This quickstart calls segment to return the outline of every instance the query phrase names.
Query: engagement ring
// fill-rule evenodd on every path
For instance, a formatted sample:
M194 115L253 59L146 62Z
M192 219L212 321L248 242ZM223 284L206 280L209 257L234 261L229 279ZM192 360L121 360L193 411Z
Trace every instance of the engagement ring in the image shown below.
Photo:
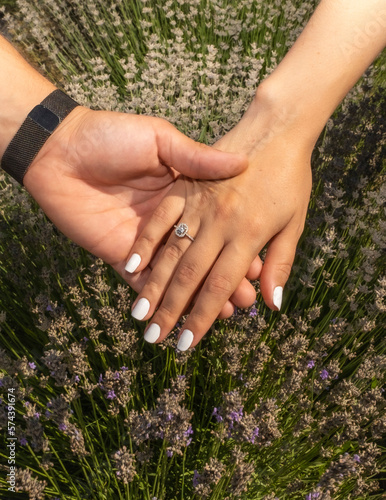
M189 238L192 242L194 242L194 238L188 234L188 225L184 223L181 223L177 225L174 225L176 237L177 236L181 238L182 238L185 236Z

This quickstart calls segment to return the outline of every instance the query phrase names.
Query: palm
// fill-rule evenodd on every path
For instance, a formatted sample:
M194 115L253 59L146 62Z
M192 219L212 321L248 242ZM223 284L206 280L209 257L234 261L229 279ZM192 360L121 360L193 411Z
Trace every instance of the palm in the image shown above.
M114 120L109 112L100 112L89 115L69 121L63 129L47 143L44 154L37 158L26 176L29 190L49 217L61 231L78 244L104 260L122 273L129 252L138 234L177 176L176 172L163 164L159 156L154 119L132 115L114 115ZM58 148L55 139L67 146ZM76 132L72 131L76 124Z

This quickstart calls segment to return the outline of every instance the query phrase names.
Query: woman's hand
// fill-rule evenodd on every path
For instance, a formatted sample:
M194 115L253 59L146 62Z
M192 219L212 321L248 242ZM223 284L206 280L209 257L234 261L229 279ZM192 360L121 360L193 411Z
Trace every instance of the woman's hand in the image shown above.
M210 327L226 302L246 275L251 264L268 241L267 253L260 277L261 292L268 307L279 310L281 303L281 293L290 273L298 241L303 231L311 190L310 147L302 146L290 126L291 117L280 114L266 119L263 111L259 118L257 102L253 103L238 125L215 144L216 148L230 152L242 152L248 156L249 168L234 178L225 180L197 181L181 176L157 208L132 249L130 262L137 264L137 273L146 267L162 242L170 235L156 264L135 303L132 313L135 318L145 320L154 315L145 333L145 339L151 342L160 342L165 338L197 294L196 301L182 330L177 348L184 350L197 344ZM194 238L193 243L187 236L179 238L171 228L181 223L188 224L188 234Z
M150 272L149 268L142 267L143 272L134 276L124 270L132 245L158 205L173 185L180 172L190 176L212 179L236 175L247 167L247 159L241 155L226 154L192 140L181 133L167 121L157 118L103 111L92 111L81 106L73 110L48 140L24 176L24 185L56 226L75 242L111 265L137 292L142 288ZM234 305L245 307L252 304L255 298L255 290L245 279L232 298L233 304L227 303L222 312L222 317L230 316L234 310ZM256 278L261 267L258 260L255 264Z

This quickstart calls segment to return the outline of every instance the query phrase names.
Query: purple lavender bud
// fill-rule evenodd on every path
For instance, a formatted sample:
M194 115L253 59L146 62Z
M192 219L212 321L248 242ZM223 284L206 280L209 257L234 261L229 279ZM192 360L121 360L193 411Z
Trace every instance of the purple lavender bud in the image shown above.
M193 487L195 488L197 487L199 483L200 475L196 469L194 470L193 483Z
M254 317L257 316L257 310L256 308L252 308L249 314L250 317Z
M116 394L115 394L114 390L109 390L107 395L106 398L109 399L114 399L116 398Z
M35 368L36 370L36 364L33 362L29 362L28 364L30 368L34 370Z
M311 494L307 494L305 498L305 500L312 500Z
M310 360L307 365L307 367L311 369L312 368L315 366L315 362L314 360Z
M48 419L51 415L51 412L48 410L45 411L45 415Z
M183 433L185 437L188 437L189 435L194 434L194 432L191 425L190 425L188 429Z
M19 444L23 446L27 444L28 444L28 442L24 437L22 438L21 438L19 442L21 443Z
M166 421L171 421L173 418L173 414L169 413L168 413L166 417Z
M41 415L39 412L35 412L37 413L34 413L34 417L37 419L39 419Z
M84 342L86 342L90 340L86 337L83 337Z
M258 435L259 433L259 429L257 426L253 431L251 439L247 440L253 444L255 444L255 439Z
M320 377L323 379L321 380L326 380L329 376L329 375L326 369L323 369L320 374Z
M74 378L75 382L79 382L80 379L78 375L77 374Z
M46 311L51 312L53 312L53 308L52 308L51 304L48 304L47 308L46 306Z
M122 366L121 369L122 371L126 371L129 369L125 366Z
M238 315L238 308L236 307L235 306L233 315L236 316Z
M165 438L164 437L164 431L160 431L160 433L159 434L161 439Z
M236 412L234 411L229 414L230 418L235 421L239 422L242 418L243 414L243 410L241 409L240 409Z
M167 457L171 458L173 455L173 451L172 451L168 449L167 448L166 455L167 453Z
M192 438L189 438L186 444L186 446L189 446L191 444L192 440Z
M360 463L361 459L360 461L360 456L358 454L354 454L353 458L356 462Z
M30 402L26 401L24 404L25 408L26 407L30 406Z
M117 379L121 378L120 377L120 373L119 372L115 372L114 374L114 378Z
M319 498L320 494L319 492L313 492L312 494L312 498Z
M58 430L64 431L68 428L67 427L64 423L60 423L62 424L59 424L58 428L60 429Z
M49 409L52 405L52 402L50 401L47 402L47 406Z
M101 383L103 381L103 377L102 374L100 374L98 382Z

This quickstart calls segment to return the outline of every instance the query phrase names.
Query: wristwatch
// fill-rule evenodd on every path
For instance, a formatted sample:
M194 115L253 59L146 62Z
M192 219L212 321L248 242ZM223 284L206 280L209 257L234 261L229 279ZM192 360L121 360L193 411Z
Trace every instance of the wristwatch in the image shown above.
M27 170L47 140L57 127L70 112L79 104L62 91L57 89L50 94L38 105L32 109L18 131L9 144L1 160L1 168L17 180L22 186L24 176Z

